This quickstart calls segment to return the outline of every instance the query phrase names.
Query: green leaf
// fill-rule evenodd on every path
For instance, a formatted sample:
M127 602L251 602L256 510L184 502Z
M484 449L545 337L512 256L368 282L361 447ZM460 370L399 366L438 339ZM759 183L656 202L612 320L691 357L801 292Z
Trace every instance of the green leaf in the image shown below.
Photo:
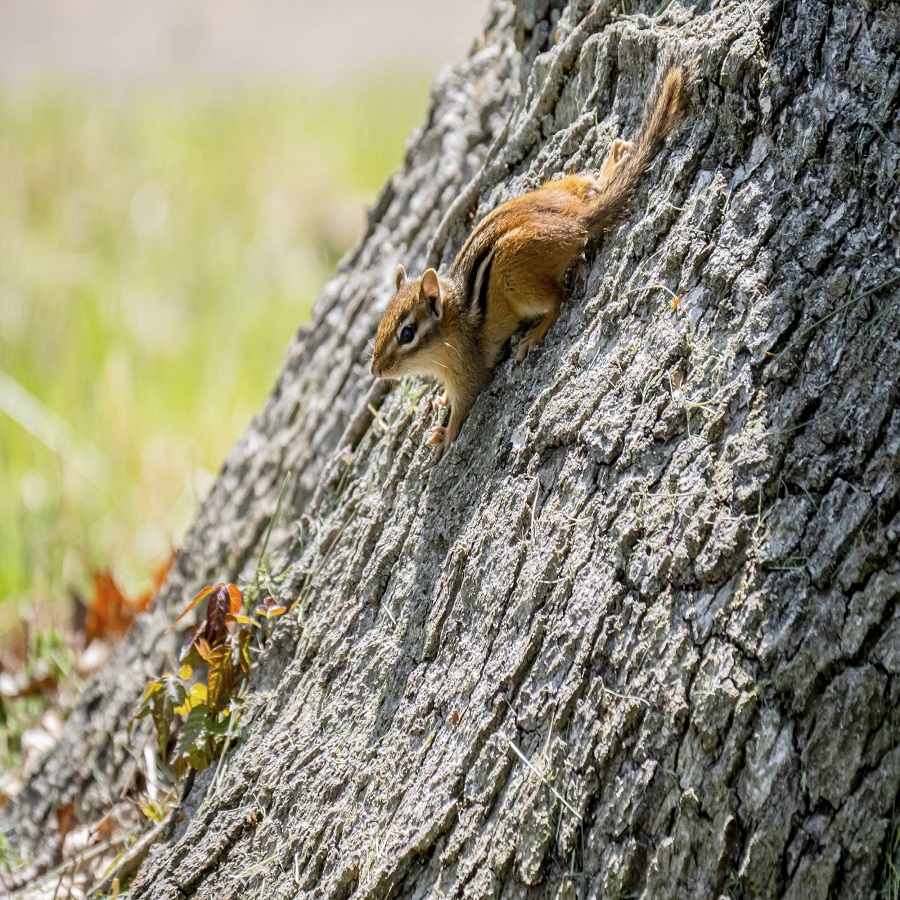
M253 633L247 629L240 629L233 637L232 641L234 649L234 665L240 667L244 677L249 676L251 664L250 653L250 641Z
M206 740L207 734L208 708L203 704L192 709L186 718L176 753L176 757L188 757L195 742Z
M208 691L208 702L210 711L217 712L228 703L234 683L234 667L232 661L232 648L229 642L215 648L211 651L207 660L209 666L207 679Z
M194 708L207 703L207 685L202 683L197 683L191 687L187 694L185 701L181 706L175 708L174 712L179 715L188 715Z
M184 705L187 695L185 685L178 676L167 674L147 684L140 707L134 718L140 718L150 715L156 729L158 745L161 759L166 759L169 739L176 714L176 708Z
M146 716L151 713L152 708L151 699L158 693L163 690L163 684L162 679L156 679L149 682L139 703L138 713L136 712L134 718L141 718Z

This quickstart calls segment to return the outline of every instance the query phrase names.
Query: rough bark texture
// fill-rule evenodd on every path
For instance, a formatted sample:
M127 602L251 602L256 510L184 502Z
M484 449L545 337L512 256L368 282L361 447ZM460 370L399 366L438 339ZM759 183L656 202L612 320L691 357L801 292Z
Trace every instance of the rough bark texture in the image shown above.
M370 231L323 293L268 402L229 456L159 602L109 674L91 688L16 808L15 840L28 849L60 801L74 795L85 810L101 808L127 781L125 724L144 683L161 669L175 641L164 629L185 599L206 582L250 575L285 472L297 475L271 546L292 570L285 593L303 600L277 627L257 665L238 743L219 777L200 776L172 841L156 848L135 880L133 898L632 897L873 897L887 874L900 780L900 271L897 267L900 13L896 4L871 2L723 3L550 3L497 3L469 61L437 81L427 121L371 215ZM394 388L340 457L341 437L369 388L366 354L399 261L417 271L444 213L481 166L511 115L507 137L485 167L477 216L556 173L598 169L614 137L632 135L658 56L671 47L700 57L688 120L649 172L626 224L573 271L562 319L522 366L504 360L448 458L434 468L423 444L431 420L430 397L417 382ZM460 246L471 222L451 226L445 259Z

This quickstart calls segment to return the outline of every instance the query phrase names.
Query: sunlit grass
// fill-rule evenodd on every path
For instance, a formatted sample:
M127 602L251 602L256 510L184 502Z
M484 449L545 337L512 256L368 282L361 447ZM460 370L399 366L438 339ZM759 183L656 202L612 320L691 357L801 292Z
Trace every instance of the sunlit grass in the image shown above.
M362 232L365 211L386 177L401 162L406 136L424 115L427 79L403 76L354 90L263 90L212 95L97 97L57 89L22 98L0 97L0 608L8 624L12 607L65 599L69 587L85 588L91 567L110 566L129 592L142 587L154 566L179 539L223 456L271 388L287 345L338 258Z

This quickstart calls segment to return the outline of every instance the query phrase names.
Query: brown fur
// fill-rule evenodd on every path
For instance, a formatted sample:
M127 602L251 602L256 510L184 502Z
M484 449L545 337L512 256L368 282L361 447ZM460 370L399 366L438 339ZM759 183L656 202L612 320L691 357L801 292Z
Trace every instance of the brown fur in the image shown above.
M456 438L478 394L487 385L503 346L524 322L536 322L520 340L516 356L518 362L542 339L560 314L565 276L574 258L619 223L626 213L643 175L673 129L678 114L687 74L684 63L667 61L661 68L634 144L616 140L597 179L577 174L548 182L540 188L496 207L474 230L445 275L439 278L432 269L417 280L408 280L401 266L397 272L397 291L385 310L376 338L371 372L383 378L398 378L408 374L430 375L443 385L452 410L447 429L437 427L432 441L438 459ZM415 338L401 345L401 335L406 325L415 327Z

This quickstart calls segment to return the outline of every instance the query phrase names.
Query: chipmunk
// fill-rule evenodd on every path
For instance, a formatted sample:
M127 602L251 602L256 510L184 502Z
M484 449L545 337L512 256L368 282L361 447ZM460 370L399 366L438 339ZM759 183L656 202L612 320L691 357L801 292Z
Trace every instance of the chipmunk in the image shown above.
M525 322L533 323L518 344L515 361L520 362L542 339L560 315L565 277L573 259L622 220L642 177L674 127L688 74L684 62L668 61L661 66L635 142L615 140L597 179L584 175L572 175L545 183L542 187L501 204L479 223L442 277L431 267L418 279L409 279L402 264L396 269L395 292L382 317L375 341L371 370L376 377L395 380L411 373L432 377L444 387L444 397L437 403L452 407L447 427L436 426L429 441L438 461L456 439L479 393L486 387L505 343Z

